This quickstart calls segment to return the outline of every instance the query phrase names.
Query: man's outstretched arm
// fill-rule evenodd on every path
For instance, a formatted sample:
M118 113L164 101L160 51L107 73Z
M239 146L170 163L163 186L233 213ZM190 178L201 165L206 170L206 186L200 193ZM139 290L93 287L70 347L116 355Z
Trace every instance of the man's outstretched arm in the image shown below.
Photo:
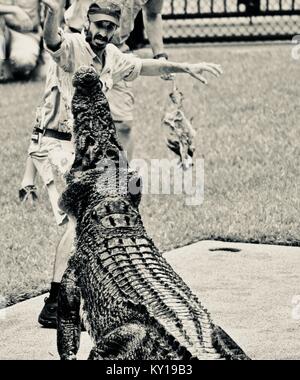
M157 60L151 59L142 59L142 67L140 75L147 76L154 76L167 75L175 73L186 73L205 84L207 84L207 80L203 77L203 73L207 72L217 77L218 77L222 74L222 70L220 65L212 63L207 63L205 62L193 64L187 63L179 63L168 61Z
M59 33L59 29L61 16L61 0L41 0L47 7L47 12L45 21L44 26L44 40L48 48L53 51L57 50L60 46L62 41L61 37Z

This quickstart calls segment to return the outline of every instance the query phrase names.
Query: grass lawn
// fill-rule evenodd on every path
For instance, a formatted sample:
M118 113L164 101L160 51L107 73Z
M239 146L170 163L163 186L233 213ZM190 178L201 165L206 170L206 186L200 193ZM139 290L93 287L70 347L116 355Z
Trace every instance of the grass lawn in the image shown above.
M190 78L178 75L178 83L186 98L185 103L187 115L194 118L193 124L198 133L196 140L196 157L205 159L205 199L201 206L185 206L185 195L144 195L141 210L147 230L162 251L204 239L218 239L234 241L299 245L300 181L299 126L300 104L300 87L298 83L300 63L291 59L291 47L286 45L254 46L217 46L178 48L169 48L171 60L196 62L202 60L221 63L224 70L224 76L218 80L211 79L207 88ZM51 279L55 248L62 230L55 226L49 203L40 181L38 182L40 201L34 208L22 207L18 204L17 194L24 168L35 108L39 102L43 89L43 82L0 85L1 139L2 143L1 156L2 169L0 173L1 187L1 215L0 294L9 298L47 286ZM161 131L160 120L170 85L157 78L138 78L135 86L136 100L135 157L149 160L153 158L174 158L167 149Z

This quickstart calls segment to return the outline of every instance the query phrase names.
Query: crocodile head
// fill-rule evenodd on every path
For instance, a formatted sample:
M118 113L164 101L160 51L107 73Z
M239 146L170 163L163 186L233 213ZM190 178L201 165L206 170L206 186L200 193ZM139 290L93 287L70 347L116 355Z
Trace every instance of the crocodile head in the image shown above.
M103 86L98 74L93 67L81 67L75 74L73 78L73 84L75 88L75 92L72 103L72 110L74 118L74 125L73 132L76 150L75 159L71 172L89 170L103 165L103 161L112 161L118 164L126 162L126 158L117 137L116 129L112 119L109 105L105 95L102 90Z
M94 67L90 66L81 66L74 75L73 78L73 82L72 80L73 86L77 89L81 89L81 90L89 92L91 88L98 85L102 87L102 85L100 81L99 80L99 76L96 71Z

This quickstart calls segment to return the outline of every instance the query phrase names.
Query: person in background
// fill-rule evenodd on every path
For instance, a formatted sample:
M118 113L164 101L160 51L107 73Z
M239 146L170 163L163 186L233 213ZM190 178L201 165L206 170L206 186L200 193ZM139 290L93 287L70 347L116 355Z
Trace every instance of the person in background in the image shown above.
M36 67L40 54L41 39L40 18L40 0L0 0L0 82L6 81L12 79L27 79Z

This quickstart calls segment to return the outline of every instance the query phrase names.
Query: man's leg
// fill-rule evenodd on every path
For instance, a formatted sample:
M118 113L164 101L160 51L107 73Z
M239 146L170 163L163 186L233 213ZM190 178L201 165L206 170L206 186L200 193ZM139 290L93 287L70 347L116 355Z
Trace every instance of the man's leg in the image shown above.
M40 324L46 327L57 327L57 312L58 296L60 288L60 284L62 277L64 273L67 268L67 264L71 254L73 246L75 235L75 223L71 220L67 225L66 230L61 239L57 247L55 259L54 269L49 298L45 298L45 304L39 316L38 320Z
M40 37L38 33L21 33L11 30L11 46L9 59L14 76L19 76L27 78L36 67L40 52Z
M72 253L75 236L75 231L76 223L74 219L69 219L66 230L61 239L57 247L52 280L49 298L45 300L45 304L39 316L39 323L47 327L56 327L57 323L57 309L58 295L60 288L60 283L67 267L68 261ZM73 144L69 141L61 141L56 139L44 137L43 140L48 152L48 159L44 164L50 167L54 166L59 175L63 176L70 168L74 160L74 149ZM68 219L67 215L63 214L58 205L59 194L55 185L54 178L53 180L48 182L47 187L53 210L56 217L57 224L62 225ZM60 220L63 217L67 219Z
M73 249L75 236L75 223L71 218L67 224L67 228L58 245L55 260L53 274L53 282L60 283L63 275L67 267L68 261L71 255Z

